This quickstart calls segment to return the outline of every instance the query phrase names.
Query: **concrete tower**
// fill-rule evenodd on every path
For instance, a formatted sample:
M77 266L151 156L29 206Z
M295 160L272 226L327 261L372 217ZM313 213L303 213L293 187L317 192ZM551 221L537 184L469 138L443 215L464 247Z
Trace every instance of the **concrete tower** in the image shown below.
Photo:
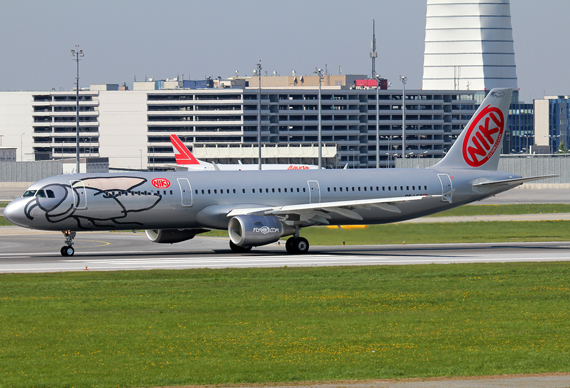
M489 90L495 87L508 87L518 90L515 63L509 0L427 0L427 6L423 85L423 90Z

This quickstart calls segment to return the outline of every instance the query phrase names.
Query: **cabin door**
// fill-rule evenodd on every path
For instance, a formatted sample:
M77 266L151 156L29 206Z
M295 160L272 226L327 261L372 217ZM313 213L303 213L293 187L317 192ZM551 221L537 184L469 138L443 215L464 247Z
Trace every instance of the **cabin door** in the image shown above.
M311 181L307 181L309 190L309 203L320 203L321 201L320 188L318 181L314 180L309 180Z
M177 180L180 188L181 198L181 205L184 207L188 207L192 206L193 202L193 198L192 191L189 181L187 178L178 178Z
M438 174L442 187L442 201L446 201L447 202L452 203L452 194L454 190L452 188L452 183L449 175L447 174Z
M70 181L70 185L73 195L74 201L74 205L75 209L83 210L87 209L87 193L85 187L84 181Z

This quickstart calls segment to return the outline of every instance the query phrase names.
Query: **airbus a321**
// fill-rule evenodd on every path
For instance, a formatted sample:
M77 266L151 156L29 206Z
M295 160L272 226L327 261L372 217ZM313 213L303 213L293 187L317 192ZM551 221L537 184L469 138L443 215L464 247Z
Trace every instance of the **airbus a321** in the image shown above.
M196 159L190 151L179 138L177 135L171 133L170 137L172 145L175 150L175 158L177 165L187 167L188 171L245 171L258 170L259 168L258 164L244 164L240 163L236 164L219 164L206 162ZM262 170L300 170L315 169L319 166L304 164L262 164Z
M379 224L397 222L431 214L483 199L540 177L523 178L497 169L512 91L508 89L492 89L445 157L430 168L389 169L274 171L151 172L62 175L41 180L31 185L22 196L11 202L4 210L5 217L13 224L32 229L62 231L65 237L65 244L61 249L62 256L73 256L76 232L89 231L145 229L148 237L153 243L175 243L191 239L198 234L214 229L228 229L231 250L238 252L248 252L254 247L273 243L285 236L291 236L286 243L286 250L293 254L307 253L310 243L298 234L300 229L316 225Z

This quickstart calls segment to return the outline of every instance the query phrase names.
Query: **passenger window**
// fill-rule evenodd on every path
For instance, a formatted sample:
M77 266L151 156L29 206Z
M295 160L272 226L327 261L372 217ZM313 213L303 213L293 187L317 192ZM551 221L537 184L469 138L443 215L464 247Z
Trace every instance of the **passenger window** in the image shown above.
M173 195L173 191L171 189L170 191L170 195Z
M297 188L297 192L300 192L300 190L301 189Z
M397 191L397 186L395 186L394 189L394 191Z
M352 187L352 191L355 191L355 187Z
M415 190L415 186L412 186L412 190Z
M329 193L331 191L330 188L330 187L327 188L328 190Z
M367 187L364 187L364 191L367 191Z
M306 192L306 188L303 188L303 192Z
M209 189L207 190L208 194L211 194L211 189Z
M272 192L275 193L275 188L272 188Z
M406 190L410 191L409 190L409 186L406 186Z
M269 193L269 189L267 187L266 189L266 193Z
M281 193L281 188L278 188L278 192Z
M427 190L427 186L424 186L424 189Z
M217 194L217 189L214 189L214 194Z
M252 192L255 193L255 189L252 189Z
M201 191L202 194L205 194L205 192L203 188Z
M233 193L236 194L236 189L233 189ZM245 190L244 189L244 191L245 191Z
M334 193L335 192L337 191L335 186L333 189Z
M198 190L196 188L195 193L196 194L198 194Z
M382 189L382 191L385 191L385 186L383 186Z
M342 193L343 190L342 187L339 187L339 189Z
M400 185L400 190L403 191L404 190L402 185L401 187Z
M284 188L284 192L287 193L287 188Z

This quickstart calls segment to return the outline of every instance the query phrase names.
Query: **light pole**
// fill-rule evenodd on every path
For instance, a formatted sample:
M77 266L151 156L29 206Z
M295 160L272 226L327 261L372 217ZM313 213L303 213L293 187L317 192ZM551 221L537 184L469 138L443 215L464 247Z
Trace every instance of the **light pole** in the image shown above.
M405 76L401 76L400 74L400 79L403 85L402 106L402 158L405 158L405 128L406 127L405 120L405 86L407 81L407 77Z
M76 48L71 50L71 54L76 62L77 75L76 76L76 172L80 174L80 159L79 136L79 64L80 58L84 56L83 50L79 49L79 45L75 45Z
M254 75L258 75L258 132L258 169L260 170L262 169L261 146L261 72L262 68L261 63L257 63L257 67L254 71Z
M20 157L20 161L23 162L23 153L24 155L23 146L23 135L25 135L25 133L24 131L21 135L21 140Z
M317 68L315 72L318 75L319 79L318 105L318 169L322 169L322 117L321 94L321 90L323 74L322 73L322 69Z
M379 95L380 77L378 74L374 74L375 77L377 82L376 93L376 167L378 170L380 161L379 152Z

